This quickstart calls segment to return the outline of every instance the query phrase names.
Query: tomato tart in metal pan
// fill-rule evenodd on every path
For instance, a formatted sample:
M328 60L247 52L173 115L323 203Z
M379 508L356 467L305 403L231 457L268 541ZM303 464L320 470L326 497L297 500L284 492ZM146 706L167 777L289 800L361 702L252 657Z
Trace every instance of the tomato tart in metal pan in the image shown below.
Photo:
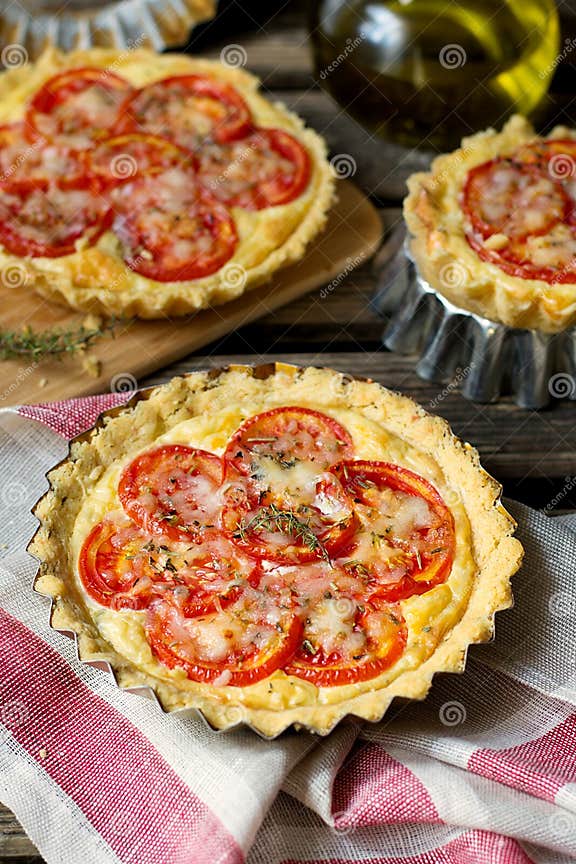
M404 214L411 236L408 247L419 272L432 287L458 307L510 327L556 333L576 325L576 131L557 126L548 137L538 137L526 118L514 115L500 132L490 129L463 140L461 148L435 159L429 172L415 174L408 180L409 192L404 204Z
M353 379L332 370L273 364L259 367L235 366L189 375L137 394L127 405L104 414L94 428L72 442L69 456L49 474L50 489L34 509L41 524L29 549L41 562L35 590L53 598L51 626L76 633L80 660L109 666L121 688L151 690L166 711L197 709L218 730L244 723L271 738L292 725L326 735L346 714L378 721L394 697L424 698L437 671L463 671L468 645L492 638L495 612L511 605L510 580L523 558L521 545L513 536L515 524L500 502L501 487L481 468L476 451L456 438L443 420L433 417L409 399L368 380Z
M279 103L272 104L258 92L258 80L242 69L176 54L159 55L145 49L122 52L100 49L63 54L49 48L36 63L9 70L0 77L0 269L19 263L27 270L27 284L45 296L79 310L148 318L185 314L232 299L269 278L277 269L302 257L306 247L323 226L334 195L334 177L322 139Z

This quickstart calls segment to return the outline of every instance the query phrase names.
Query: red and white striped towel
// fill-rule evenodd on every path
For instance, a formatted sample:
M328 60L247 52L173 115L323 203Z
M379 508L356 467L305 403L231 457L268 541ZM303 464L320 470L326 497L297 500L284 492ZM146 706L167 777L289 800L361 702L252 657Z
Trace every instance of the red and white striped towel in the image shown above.
M576 860L576 539L567 520L553 519L511 503L527 553L525 565L515 581L516 608L498 616L496 643L472 649L465 675L438 677L427 701L400 706L384 723L370 726L347 720L327 740L291 733L274 742L264 742L248 731L215 735L200 721L166 716L151 702L118 690L108 675L78 663L73 643L48 627L48 601L31 590L36 563L23 551L36 526L30 509L46 487L45 472L67 453L67 439L91 424L101 410L123 401L128 394L113 395L0 411L0 608L0 799L13 809L49 864L205 864L299 862L394 862L404 864L559 864Z

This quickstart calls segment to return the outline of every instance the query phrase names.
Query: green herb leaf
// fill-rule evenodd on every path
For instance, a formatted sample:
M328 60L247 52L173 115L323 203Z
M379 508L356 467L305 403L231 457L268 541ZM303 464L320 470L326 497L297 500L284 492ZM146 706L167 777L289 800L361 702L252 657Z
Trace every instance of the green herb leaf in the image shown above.
M101 326L93 328L82 327L67 329L59 328L43 331L36 331L29 327L19 330L0 330L0 360L6 360L21 357L29 357L35 360L39 360L46 356L60 356L77 352L108 332L113 332L121 321L115 319L111 319Z
M292 536L296 540L301 541L313 551L317 551L325 560L329 561L329 555L323 544L311 528L309 520L305 521L301 519L292 511L279 509L274 503L262 508L250 519L239 524L233 536L238 539L245 540L247 533L264 529L273 532L277 532Z

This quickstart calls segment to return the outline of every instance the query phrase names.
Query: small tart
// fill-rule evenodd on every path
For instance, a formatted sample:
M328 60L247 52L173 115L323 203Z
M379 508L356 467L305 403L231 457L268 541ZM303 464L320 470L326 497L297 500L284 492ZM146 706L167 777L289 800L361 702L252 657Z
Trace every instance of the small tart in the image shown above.
M124 407L105 413L93 429L74 440L68 457L48 475L51 487L35 508L41 524L29 549L41 562L35 589L53 598L52 627L76 633L81 661L110 665L121 688L152 688L164 710L199 709L214 728L225 729L243 722L270 738L293 724L325 735L348 713L373 721L380 719L394 697L424 698L437 671L462 671L469 645L492 638L495 612L511 605L510 579L521 563L522 547L513 536L515 524L500 503L501 487L481 468L476 450L456 438L443 420L429 415L411 400L368 380L356 380L331 370L274 364L194 373L139 393Z
M151 318L187 314L229 301L269 279L276 270L301 259L309 242L321 231L334 198L335 174L326 158L325 142L280 103L272 103L259 94L259 80L242 69L173 53L160 55L144 49L122 52L102 49L80 50L65 54L49 48L36 63L5 71L0 77L0 269L20 264L29 274L27 285L45 296L75 309L112 315ZM74 219L73 231L62 237L63 227ZM92 213L98 209L97 227Z
M404 213L410 234L410 250L419 271L432 287L456 305L487 318L514 327L556 333L576 324L576 131L558 126L547 137L539 137L525 118L514 115L499 132L491 129L463 139L461 149L435 158L429 172L413 174L408 181L409 193L404 202Z

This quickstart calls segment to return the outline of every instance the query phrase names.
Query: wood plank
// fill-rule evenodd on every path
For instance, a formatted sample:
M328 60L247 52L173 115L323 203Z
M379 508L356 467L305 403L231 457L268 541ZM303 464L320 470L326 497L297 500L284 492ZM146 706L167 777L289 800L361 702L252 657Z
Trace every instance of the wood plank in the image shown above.
M304 365L328 366L353 375L368 377L410 396L430 411L446 418L456 434L475 445L479 450L484 465L500 482L509 483L511 492L515 484L539 478L560 478L574 473L574 454L576 447L576 429L574 425L574 404L568 401L555 403L547 410L538 412L521 410L508 398L496 404L485 405L469 402L461 397L456 388L423 381L415 374L413 358L396 355L380 348L376 350L349 352L318 351L260 355L248 354L193 356L142 381L142 386L162 382L175 375L196 369L217 367L232 362L256 363L274 360ZM539 506L544 507L547 502L543 500Z
M328 292L320 288L272 312L261 319L257 325L249 325L212 345L206 353L245 353L246 345L250 345L258 354L281 349L290 351L302 348L319 350L323 346L330 350L355 350L376 349L380 344L383 327L383 321L373 308L372 301L378 279L385 278L385 266L390 254L389 245L385 241L377 255L345 276ZM385 237L401 223L401 212L397 207L379 210Z
M339 198L330 215L326 229L314 243L302 261L281 271L268 283L223 306L208 309L188 318L168 318L155 321L137 321L119 328L115 338L101 338L89 352L100 363L101 369L98 379L88 377L77 357L70 356L60 360L47 358L38 363L16 360L6 361L1 365L7 385L0 396L3 405L55 400L103 391L120 375L137 379L202 347L225 334L334 279L344 270L348 271L375 252L381 241L381 223L378 213L350 182L342 182L339 187ZM13 303L13 288L0 286L1 325L8 330L28 325L38 329L77 326L84 317L45 301L32 293L22 294L18 304Z
M278 91L270 89L266 95L284 102L290 109L295 111L312 127L324 137L332 155L344 154L354 159L355 169L351 176L356 184L368 195L386 202L400 202L406 193L406 178L416 171L427 170L432 155L425 151L410 150L380 139L354 121L324 90L314 89L299 91Z
M267 0L266 4L258 0L239 3L233 1L220 3L216 18L195 29L191 34L185 49L188 53L219 59L228 46L241 45L246 53L246 67L262 78L267 86L279 88L298 88L307 89L314 85L312 74L312 60L306 23L308 9L306 3L281 0Z
M272 31L263 40L262 33L248 33L239 40L237 33L229 33L210 45L210 49L201 51L203 57L226 61L229 50L234 57L233 46L240 45L245 53L245 68L260 78L265 88L278 90L313 89L317 86L313 76L311 52L307 32L301 25Z
M18 864L36 864L43 861L32 842L27 836L17 820L9 809L0 804L0 862L18 862Z

